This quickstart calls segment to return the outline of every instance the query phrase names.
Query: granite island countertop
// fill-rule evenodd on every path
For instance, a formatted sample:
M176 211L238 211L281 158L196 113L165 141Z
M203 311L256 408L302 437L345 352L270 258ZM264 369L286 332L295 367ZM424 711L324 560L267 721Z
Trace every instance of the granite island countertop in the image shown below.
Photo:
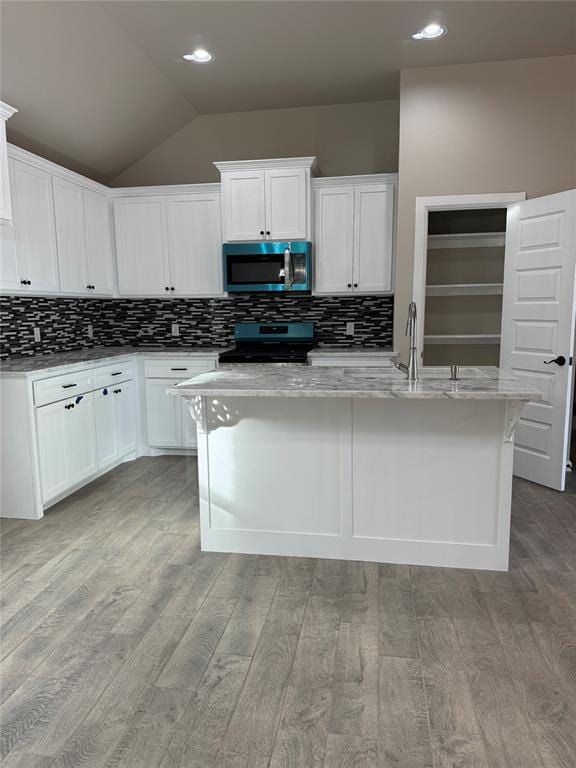
M402 372L390 369L326 367L319 368L287 364L269 365L225 365L214 371L202 374L167 390L169 394L190 398L200 395L226 397L314 397L437 399L469 399L530 401L544 398L540 391L524 384L510 372L494 367L467 367L461 369L459 381L450 381L448 368L423 368L418 382L409 382Z
M89 368L96 363L100 365L109 362L113 362L120 357L147 356L162 357L196 357L204 355L216 355L228 349L221 347L201 347L183 346L179 347L135 346L123 346L111 347L98 347L59 353L11 358L0 360L0 377L11 378L32 376L38 374L47 375L58 372L62 367L75 366Z

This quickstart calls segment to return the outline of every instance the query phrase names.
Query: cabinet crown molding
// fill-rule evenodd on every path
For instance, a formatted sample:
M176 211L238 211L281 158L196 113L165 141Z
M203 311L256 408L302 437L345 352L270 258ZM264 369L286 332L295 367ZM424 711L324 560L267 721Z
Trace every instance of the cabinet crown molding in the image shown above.
M216 194L221 192L221 185L218 181L217 183L205 183L174 185L161 185L138 187L120 187L108 189L109 195L113 199L125 197L140 197L170 195L211 194Z
M8 157L28 164L45 171L53 175L79 185L83 187L100 193L107 196L109 193L109 188L102 184L63 167L21 148L9 143L8 144Z
M7 103L0 101L0 118L6 121L8 119L14 114L18 112L18 109L7 104Z
M318 169L317 159L314 155L309 157L294 157L254 160L224 161L213 163L220 172L231 171L256 170L286 168L305 168L310 170L312 174L317 173Z
M368 174L344 176L336 176L315 178L311 180L312 189L343 186L361 186L373 184L378 185L388 183L396 185L398 182L398 173L383 173L381 174Z

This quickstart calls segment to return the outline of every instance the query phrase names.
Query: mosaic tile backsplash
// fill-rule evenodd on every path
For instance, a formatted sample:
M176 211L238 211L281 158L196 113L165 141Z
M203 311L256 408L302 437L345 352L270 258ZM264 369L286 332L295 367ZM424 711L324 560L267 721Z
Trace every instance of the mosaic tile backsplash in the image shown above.
M238 322L275 322L314 321L318 343L322 345L379 347L392 345L393 313L393 296L335 297L313 296L299 297L249 294L240 296L206 299L91 299L35 297L0 297L0 358L68 351L102 345L128 345L157 344L169 347L188 346L228 346L232 342L234 325ZM355 322L355 337L347 337L345 333L347 321ZM171 336L171 324L179 323L180 337ZM34 342L34 326L41 330L41 342ZM88 334L89 324L93 330L93 339Z

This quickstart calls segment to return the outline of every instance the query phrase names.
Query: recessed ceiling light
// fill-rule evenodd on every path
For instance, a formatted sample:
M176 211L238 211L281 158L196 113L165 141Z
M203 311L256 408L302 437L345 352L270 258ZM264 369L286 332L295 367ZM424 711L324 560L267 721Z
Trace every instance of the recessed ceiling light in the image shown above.
M197 48L191 52L183 55L184 60L193 61L199 63L206 63L210 62L214 59L214 55L210 52L205 49L201 48Z
M444 36L447 32L447 28L444 26L437 23L430 23L412 35L413 39L418 40L423 40L436 39Z

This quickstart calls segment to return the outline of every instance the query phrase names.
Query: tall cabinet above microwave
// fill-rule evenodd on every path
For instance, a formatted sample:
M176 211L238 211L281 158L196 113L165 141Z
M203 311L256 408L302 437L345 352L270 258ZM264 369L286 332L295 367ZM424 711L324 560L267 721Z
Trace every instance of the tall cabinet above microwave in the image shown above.
M316 174L316 157L300 157L263 160L219 162L214 163L221 175L223 236L224 242L253 242L261 240L311 240L311 177Z

